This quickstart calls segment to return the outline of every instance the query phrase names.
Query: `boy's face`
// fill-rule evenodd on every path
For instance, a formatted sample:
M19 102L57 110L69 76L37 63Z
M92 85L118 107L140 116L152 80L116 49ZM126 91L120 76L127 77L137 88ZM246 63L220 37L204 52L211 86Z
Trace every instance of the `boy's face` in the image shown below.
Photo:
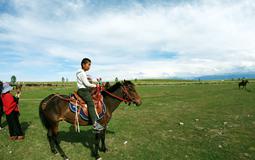
M88 71L90 69L91 63L92 62L86 62L88 63L83 63L83 70Z

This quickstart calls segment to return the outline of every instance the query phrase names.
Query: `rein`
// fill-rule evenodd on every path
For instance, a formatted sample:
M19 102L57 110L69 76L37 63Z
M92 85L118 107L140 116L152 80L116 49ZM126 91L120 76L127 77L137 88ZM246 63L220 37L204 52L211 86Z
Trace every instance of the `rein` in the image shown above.
M103 91L105 92L111 96L121 101L124 101L126 103L130 103L131 101L118 96L106 90ZM127 92L126 90L125 92ZM122 88L122 90L123 90L123 89Z

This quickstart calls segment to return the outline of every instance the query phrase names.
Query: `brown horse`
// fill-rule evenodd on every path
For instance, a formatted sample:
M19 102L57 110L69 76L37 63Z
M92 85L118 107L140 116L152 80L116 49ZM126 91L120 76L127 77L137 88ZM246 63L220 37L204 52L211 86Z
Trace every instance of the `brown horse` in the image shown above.
M42 123L47 130L47 135L51 150L55 155L58 151L64 159L68 160L68 158L60 146L57 139L58 131L58 126L59 122L63 120L69 123L74 123L75 119L75 113L71 112L68 106L68 102L63 99L58 95L52 94L41 101L39 108L39 113ZM115 84L108 89L102 92L104 99L104 103L106 106L106 112L102 119L98 121L101 125L103 125L105 129L99 132L95 132L95 148L93 145L93 155L97 160L101 159L99 155L98 150L105 152L107 151L105 144L105 139L106 127L110 120L113 112L120 104L123 101L129 104L133 103L138 106L142 103L140 97L136 91L133 83L129 81L125 81L121 83L119 82ZM91 125L89 122L82 120L79 116L79 124L83 126ZM69 97L65 95L60 96L67 98ZM99 145L101 140L101 148Z

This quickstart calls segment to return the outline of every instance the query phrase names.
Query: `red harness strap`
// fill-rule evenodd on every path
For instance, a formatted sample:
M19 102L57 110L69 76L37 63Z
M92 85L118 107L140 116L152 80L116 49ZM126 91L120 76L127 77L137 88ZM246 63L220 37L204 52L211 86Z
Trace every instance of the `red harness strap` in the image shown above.
M115 98L125 102L127 102L125 103L131 102L127 100L113 94L105 90L104 89L105 92Z

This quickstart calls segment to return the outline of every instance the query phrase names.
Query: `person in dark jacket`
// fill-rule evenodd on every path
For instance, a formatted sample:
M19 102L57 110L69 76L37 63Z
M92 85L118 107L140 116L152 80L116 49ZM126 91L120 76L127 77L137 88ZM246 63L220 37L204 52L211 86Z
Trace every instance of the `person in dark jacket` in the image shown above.
M0 97L0 130L3 128L2 123L1 119L2 121L3 112L4 114L3 110L3 107L2 100ZM3 84L1 80L0 82L0 95L1 95L3 87Z
M19 99L13 96L10 92L13 88L7 83L4 83L2 92L1 97L3 104L3 109L5 113L9 129L10 139L11 140L20 140L24 139L24 134L23 134L19 120L19 114L20 116L18 101Z

